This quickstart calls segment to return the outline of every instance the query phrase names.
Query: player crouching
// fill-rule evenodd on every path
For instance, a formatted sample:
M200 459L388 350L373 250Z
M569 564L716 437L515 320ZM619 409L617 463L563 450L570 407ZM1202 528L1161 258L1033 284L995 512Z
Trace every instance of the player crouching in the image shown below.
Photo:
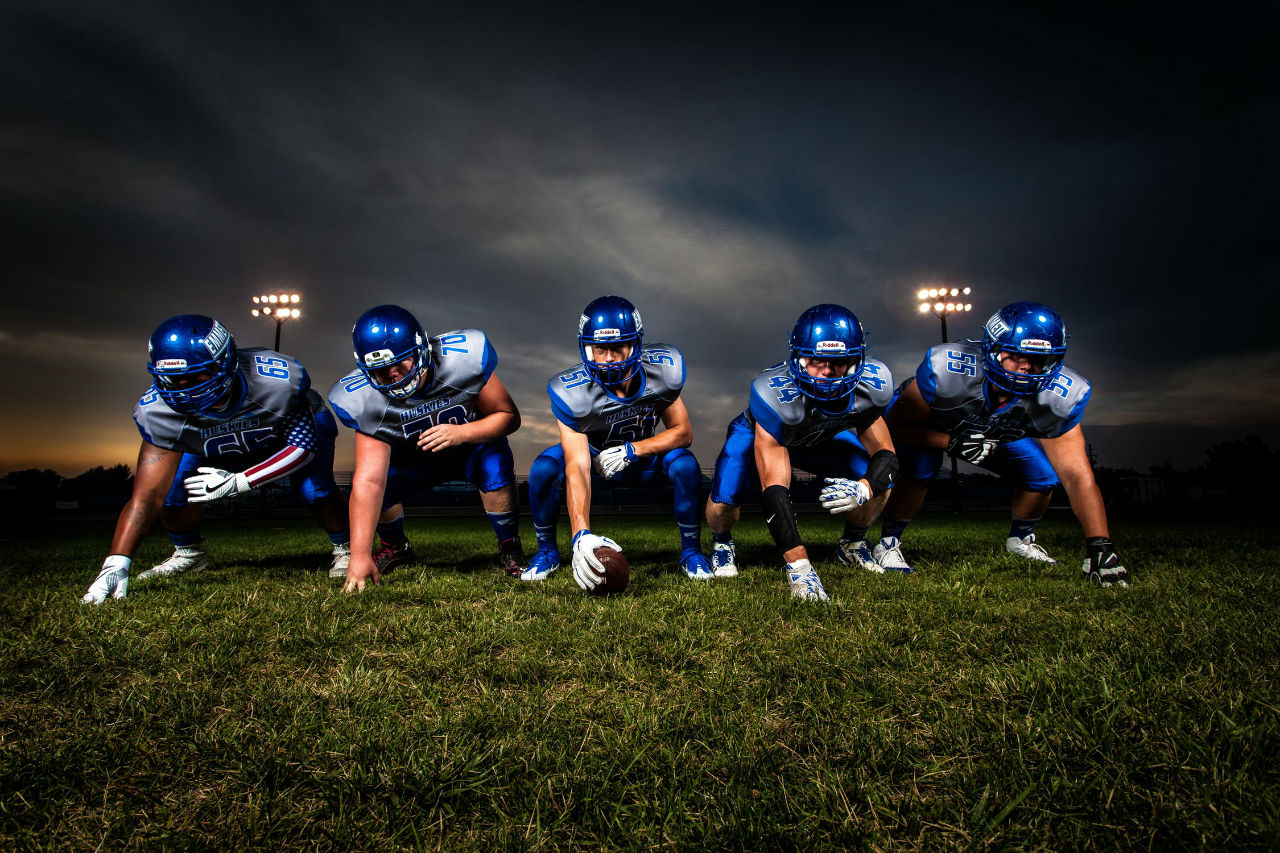
M242 494L285 477L309 506L334 545L332 570L343 570L349 554L345 499L333 480L332 467L336 425L319 395L310 390L310 378L301 364L287 355L260 348L238 349L229 331L214 319L203 315L181 315L162 322L150 337L148 370L155 382L134 408L134 418L142 438L131 498L120 514L108 558L83 599L87 604L126 596L133 554L158 516L175 544L174 555L137 578L161 577L205 568L209 561L199 529L203 503Z
M724 446L717 460L706 515L714 540L713 560L718 577L738 574L732 531L739 518L741 502L758 493L766 524L785 561L791 595L804 600L827 600L827 595L800 536L789 492L793 465L827 478L819 500L830 513L845 515L846 525L837 556L843 562L883 573L883 569L872 560L864 539L867 524L878 513L891 489L898 462L882 415L893 391L891 375L884 363L865 355L865 337L860 321L849 309L826 303L804 311L789 334L789 360L762 371L751 383L748 407L729 425Z
M344 586L348 592L362 590L369 579L378 585L382 573L412 557L412 548L403 530L402 500L439 483L465 479L476 486L499 544L499 565L508 576L518 576L525 562L518 535L518 509L512 453L506 437L518 429L521 415L496 372L497 354L483 331L466 328L428 337L418 320L403 307L382 304L365 312L356 322L352 334L357 370L340 379L330 390L329 401L341 422L356 431L355 464L350 502L352 552ZM383 545L376 555L372 552L375 529Z
M699 489L702 476L695 456L687 449L693 440L690 419L680 395L685 379L685 361L676 346L643 343L643 325L638 311L627 299L606 295L589 303L578 321L578 339L581 362L552 378L547 385L552 411L558 422L561 441L536 457L529 475L530 499L539 549L520 578L527 581L540 581L559 568L560 558L556 536L562 483L573 532L573 577L584 590L591 591L604 581L606 570L594 553L600 546L622 551L618 543L590 531L591 473L593 467L604 479L645 486L670 482L674 492L674 510L681 543L680 567L691 580L706 581L713 577L711 566L700 547ZM656 431L659 419L666 429Z

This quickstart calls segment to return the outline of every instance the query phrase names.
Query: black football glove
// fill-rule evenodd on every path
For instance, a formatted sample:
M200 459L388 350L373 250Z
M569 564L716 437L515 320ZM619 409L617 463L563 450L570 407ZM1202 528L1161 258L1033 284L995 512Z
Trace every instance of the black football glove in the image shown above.
M972 464L978 464L987 457L998 444L998 440L986 438L982 433L972 432L964 435L959 434L951 437L947 449L949 455L956 456Z
M1129 577L1126 569L1121 563L1111 540L1106 537L1091 537L1086 540L1087 557L1082 567L1082 574L1085 580L1093 582L1105 587L1127 587Z

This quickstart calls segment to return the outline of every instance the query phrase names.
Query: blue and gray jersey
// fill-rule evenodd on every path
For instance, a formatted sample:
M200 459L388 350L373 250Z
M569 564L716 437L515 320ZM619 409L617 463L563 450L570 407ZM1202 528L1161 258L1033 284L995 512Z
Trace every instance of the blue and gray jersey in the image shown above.
M432 374L412 396L404 398L388 397L372 386L358 369L340 379L329 391L329 401L337 417L350 428L391 445L394 451L416 450L418 435L438 424L460 424L477 420L477 399L496 367L498 356L483 331L476 329L462 329L431 337L428 342L433 366Z
M1087 379L1065 366L1050 388L1036 395L1014 396L998 408L988 399L980 343L974 340L940 345L931 348L918 368L914 380L907 379L903 387L914 381L930 410L927 426L949 435L976 432L1002 442L1011 442L1025 437L1050 438L1062 435L1080 423L1091 394L1091 387Z
M686 369L684 358L678 349L670 345L656 343L643 345L639 372L641 384L637 393L625 400L618 398L594 380L581 363L553 377L547 387L553 413L557 419L571 429L587 435L589 443L597 450L650 438L655 435L658 418L678 397L685 381Z
M797 388L790 376L787 363L780 363L762 371L752 382L748 407L743 414L750 425L758 424L781 444L788 447L813 446L828 440L843 430L862 431L880 417L892 398L893 384L891 373L884 363L868 356L864 361L862 377L843 410L836 412L827 411Z
M322 398L312 390L308 373L298 361L290 356L262 348L245 348L238 351L237 362L239 378L232 388L233 403L226 413L206 412L188 414L175 411L162 400L153 385L140 399L134 410L133 417L143 439L158 447L197 455L229 470L239 470L269 457L288 444L313 452L317 449L313 414L325 410Z

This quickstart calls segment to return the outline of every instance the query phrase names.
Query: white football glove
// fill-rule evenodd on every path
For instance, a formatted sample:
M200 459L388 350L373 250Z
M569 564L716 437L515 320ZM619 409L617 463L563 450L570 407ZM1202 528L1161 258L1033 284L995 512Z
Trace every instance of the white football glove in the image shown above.
M245 473L233 473L213 467L199 467L196 474L183 481L188 494L188 501L195 503L212 501L229 496L242 494L251 490Z
M823 481L830 484L823 488L819 496L821 505L833 515L847 512L864 504L871 498L870 488L862 482L843 478L827 478Z
M131 558L113 554L105 560L97 576L82 599L83 604L102 604L108 596L118 599L126 598L131 562Z
M982 433L973 432L966 435L957 435L952 437L949 442L948 449L949 454L958 456L962 459L972 464L978 464L990 454L998 444L998 440L986 438Z
M607 547L621 552L621 547L611 539L593 534L588 530L582 530L575 535L572 545L573 552L572 559L573 576L580 587L589 592L605 581L605 569L593 551L599 547Z
M621 445L601 451L593 461L594 467L606 480L610 480L638 458L631 443Z

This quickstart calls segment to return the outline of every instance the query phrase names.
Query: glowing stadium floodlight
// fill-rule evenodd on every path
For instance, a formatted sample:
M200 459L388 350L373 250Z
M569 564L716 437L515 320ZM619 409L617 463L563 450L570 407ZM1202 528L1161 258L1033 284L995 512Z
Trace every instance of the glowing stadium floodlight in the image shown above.
M252 305L261 307L253 307L250 312L253 317L267 317L275 322L275 330L274 349L279 352L281 337L281 328L287 320L301 318L301 310L297 306L301 301L301 295L297 293L260 294L252 297Z
M916 294L918 299L918 310L919 314L932 313L940 318L943 344L948 341L947 326L947 317L953 314L972 311L973 303L957 301L961 295L968 296L972 294L972 287L921 287Z
M960 295L971 296L972 288L967 286L962 288L954 287L938 287L922 288L917 292L919 314L933 313L940 318L942 343L948 343L947 318L951 314L972 311L973 303L956 301ZM950 456L952 483L959 482L958 464L955 457ZM956 509L960 508L958 490L956 496Z

